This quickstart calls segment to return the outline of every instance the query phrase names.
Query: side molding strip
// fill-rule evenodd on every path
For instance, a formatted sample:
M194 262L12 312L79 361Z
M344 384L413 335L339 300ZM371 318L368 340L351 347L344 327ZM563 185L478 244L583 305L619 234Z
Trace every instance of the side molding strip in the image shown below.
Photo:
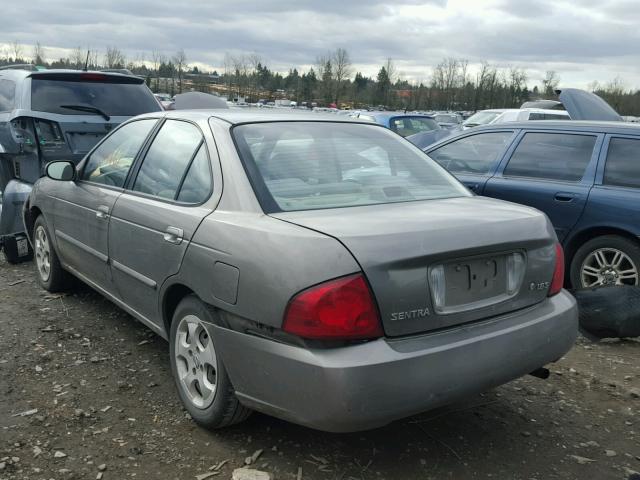
M94 256L104 263L108 263L108 256L94 249L83 243L63 232L59 230L55 230L56 237L62 239L71 244L90 254Z
M111 265L116 269L142 283L146 286L150 288L155 290L157 287L157 282L152 279L147 277L128 267L112 259Z

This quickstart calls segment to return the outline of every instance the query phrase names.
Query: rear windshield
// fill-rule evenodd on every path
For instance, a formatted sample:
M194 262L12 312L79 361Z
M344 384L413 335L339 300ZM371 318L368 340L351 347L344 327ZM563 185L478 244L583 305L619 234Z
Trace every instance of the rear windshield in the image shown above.
M327 122L275 122L243 125L234 128L233 133L239 152L263 209L267 212L320 209L468 196L468 191L453 177L421 151L388 130L375 126Z
M105 83L94 81L68 81L32 78L31 110L37 111L68 115L90 115L90 112L62 107L64 105L69 106L92 107L96 108L110 116L133 116L144 113L159 111L160 107L152 94L144 84L135 84Z

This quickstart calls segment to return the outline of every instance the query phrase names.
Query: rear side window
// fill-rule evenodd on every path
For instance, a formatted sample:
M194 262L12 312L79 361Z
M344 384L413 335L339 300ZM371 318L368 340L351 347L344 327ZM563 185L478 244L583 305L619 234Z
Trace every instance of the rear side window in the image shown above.
M120 83L105 83L94 81L68 81L32 78L31 105L32 110L67 115L88 115L100 113L88 111L86 107L93 107L110 116L132 116L161 110L152 94L144 84Z
M591 159L596 137L589 135L582 135L558 133L527 133L517 147L504 171L504 176L513 176L568 181L578 181L582 178Z
M0 111L10 111L14 108L15 88L15 83L12 81L4 79L0 79Z
M176 199L182 181L203 140L200 130L192 124L186 122L174 120L168 120L161 128L147 152L134 184L132 190L167 199Z
M202 143L199 149L191 164L184 180L178 194L177 201L195 204L203 203L209 196L211 192L212 186L210 164L205 145Z
M635 188L640 188L640 140L625 138L613 138L610 140L604 176L604 184L611 185Z
M512 130L505 132L496 132L479 134L466 137L450 143L430 152L429 156L435 160L446 169L453 173L485 174L489 172L498 160L513 134Z
M115 131L108 137L93 151L86 164L81 179L88 181L116 187L123 187L130 168L143 143L156 123L156 118L130 122Z

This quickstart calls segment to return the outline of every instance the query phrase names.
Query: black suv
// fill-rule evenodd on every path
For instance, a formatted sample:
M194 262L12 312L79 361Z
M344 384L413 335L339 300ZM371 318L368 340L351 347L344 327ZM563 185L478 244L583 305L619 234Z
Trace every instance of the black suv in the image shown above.
M26 65L0 69L0 244L8 261L13 263L30 258L31 254L21 219L21 208L34 183L43 173L44 165L53 160L64 159L79 162L94 145L117 125L134 115L163 110L144 82L143 78L115 73L69 70L37 70L33 67Z

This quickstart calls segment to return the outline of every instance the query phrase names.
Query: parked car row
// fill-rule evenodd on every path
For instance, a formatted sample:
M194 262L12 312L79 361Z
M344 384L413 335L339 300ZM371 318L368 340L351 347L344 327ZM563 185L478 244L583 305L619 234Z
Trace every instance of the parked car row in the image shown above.
M8 114L11 137L17 145L6 158L12 162L9 182L24 184L21 223L34 252L38 283L50 292L68 288L70 275L79 278L169 341L171 367L179 397L194 420L209 429L241 422L253 409L310 427L331 431L353 431L376 427L531 373L543 377L542 366L559 358L573 345L577 332L576 300L565 289L565 245L570 279L574 285L638 284L638 249L632 242L640 233L627 223L637 222L637 163L626 162L640 140L640 131L615 124L563 122L504 123L462 131L442 127L435 115L395 112L352 112L352 116L267 109L221 109L218 97L192 92L175 98L186 110L165 111L140 80L111 72L25 72ZM64 109L110 121L113 105L98 93L113 85L130 87L150 112L102 129L76 153ZM21 125L22 118L13 107L19 103L34 110L40 81L50 81L57 94L44 97L50 106ZM401 138L432 135L435 144L424 152ZM535 208L472 194L463 184L479 193L546 209L549 217ZM89 89L90 100L59 99ZM585 113L585 102L572 105L570 97L564 104ZM596 216L613 201L618 211Z

